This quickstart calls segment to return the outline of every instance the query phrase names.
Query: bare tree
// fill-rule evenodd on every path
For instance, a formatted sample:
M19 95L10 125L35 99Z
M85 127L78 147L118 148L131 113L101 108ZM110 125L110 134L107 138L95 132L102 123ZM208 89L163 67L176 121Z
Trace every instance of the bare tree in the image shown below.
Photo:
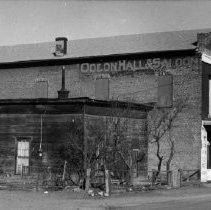
M87 180L86 174L87 170L93 168L95 164L97 159L101 156L102 160L105 152L106 151L102 148L105 147L105 125L102 120L98 119L93 120L87 119L74 120L66 122L66 128L67 132L65 141L59 146L58 150L60 158L63 162L67 162L67 166L66 174L70 173L69 174L69 178L72 179L71 175L77 176L77 179L75 176L72 180L74 184L79 184L79 180L85 180L86 184ZM86 149L84 148L86 143ZM99 151L100 148L100 153Z
M143 161L146 151L140 149L135 160L133 154L131 134L130 126L131 120L131 108L130 103L125 103L125 107L119 107L119 101L114 101L111 107L109 112L109 116L89 116L84 119L79 121L75 121L67 122L67 126L69 130L66 140L60 149L60 153L63 161L66 161L73 166L72 170L76 169L75 170L80 173L80 176L87 180L86 173L87 169L91 169L92 175L96 169L96 166L103 165L104 169L109 169L114 171L121 177L120 173L124 173L128 170L130 179L132 178L132 170L137 162ZM83 126L83 122L85 123Z
M174 120L177 118L178 114L182 111L186 104L187 100L188 99L178 99L174 104L172 108L166 108L154 107L154 109L150 112L148 120L148 131L150 139L149 143L156 144L156 155L158 159L158 161L156 177L159 175L164 157L162 154L161 149L161 144L163 140L164 135L169 134L167 141L169 144L170 149L169 154L169 156L166 163L167 171L171 170L170 169L171 162L175 153L175 142L173 138L172 137L171 132L173 125Z
M133 170L136 165L137 164L142 162L147 155L146 154L147 151L142 148L136 148L136 151L133 150L133 142L131 142L135 140L133 138L132 123L131 125L133 118L132 113L131 100L130 102L126 102L126 106L125 107L118 110L118 102L113 101L113 104L111 113L110 117L107 118L107 124L111 127L108 129L109 133L107 137L108 137L108 141L113 143L114 144L110 145L112 149L111 150L113 154L113 159L110 161L109 159L110 165L113 164L113 168L116 172L120 174L122 171L122 176L125 178L123 174L124 173L126 172L127 176L127 183L133 184L132 183L133 174ZM118 163L117 165L118 160L122 162L122 168L119 168ZM136 155L133 154L136 153Z
M59 157L64 163L65 168L66 166L65 172L66 170L66 175L69 175L69 179L73 178L71 177L72 175L76 176L74 181L72 180L74 184L78 184L80 178L84 176L83 165L84 155L83 134L83 127L82 120L80 119L73 119L71 120L66 122L64 125L66 131L65 133L66 135L63 142L59 145L58 150ZM65 174L64 177L65 179Z

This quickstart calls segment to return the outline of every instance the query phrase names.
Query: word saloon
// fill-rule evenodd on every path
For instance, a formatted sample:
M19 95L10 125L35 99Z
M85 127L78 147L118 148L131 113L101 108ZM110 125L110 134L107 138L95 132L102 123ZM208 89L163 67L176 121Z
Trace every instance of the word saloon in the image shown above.
M153 70L157 70L163 68L175 68L186 67L197 66L198 64L198 58L196 57L185 57L183 58L165 59L157 58L151 59L131 60L121 60L113 62L92 63L84 63L80 64L80 72L83 74L104 73L112 73L126 71L133 71L146 70L150 69Z

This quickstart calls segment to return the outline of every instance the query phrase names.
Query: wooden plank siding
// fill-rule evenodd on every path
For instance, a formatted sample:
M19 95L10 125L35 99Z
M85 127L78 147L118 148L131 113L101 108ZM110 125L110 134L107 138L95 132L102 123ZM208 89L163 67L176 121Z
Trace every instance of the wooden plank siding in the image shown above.
M128 111L127 103L119 104L117 108L107 102L97 101L97 105L91 102L87 104L83 103L66 103L63 101L50 104L47 100L46 103L34 101L16 101L14 100L9 103L0 101L0 171L11 174L14 178L16 175L17 138L22 137L30 137L30 155L29 159L30 163L29 172L29 179L33 180L40 171L43 166L62 171L64 162L64 154L61 153L64 148L72 141L79 141L84 150L84 139L90 140L97 137L92 135L96 135L97 125L103 131L103 124L105 120L113 126L110 121L120 118L123 123L125 119L128 123L128 129L122 131L123 138L133 142L132 145L145 151L147 150L146 135L146 116L147 116L145 107L136 105ZM143 171L147 171L147 153L146 157L139 167ZM83 162L84 157L82 155L80 165L83 170L84 167ZM39 157L40 144L42 151L42 158ZM111 127L111 141L114 135L114 132ZM42 143L41 140L41 117L42 119ZM88 152L93 149L89 148Z
M36 114L29 114L25 115L17 114L2 114L0 117L0 167L5 171L9 172L13 174L15 167L15 152L16 148L15 141L17 137L22 136L29 136L32 138L31 145L31 167L35 168L39 167L39 160L38 152L40 145L41 133L41 116ZM42 146L43 152L48 152L49 160L47 164L52 165L57 162L58 154L57 148L63 143L68 140L68 135L69 131L68 122L70 122L74 119L75 120L80 120L81 115L62 114L60 115L44 115L43 120L42 133L43 131L42 140Z

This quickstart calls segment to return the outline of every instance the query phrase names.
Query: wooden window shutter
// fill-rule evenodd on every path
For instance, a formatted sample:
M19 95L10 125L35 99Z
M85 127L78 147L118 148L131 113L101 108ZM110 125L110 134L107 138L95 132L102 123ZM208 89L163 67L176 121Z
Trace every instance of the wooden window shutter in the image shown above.
M95 81L95 98L97 99L104 100L108 100L109 98L109 78L97 78Z
M171 75L163 75L158 77L158 107L172 107L173 99L173 76Z
M48 98L48 82L46 81L37 81L35 85L35 97L38 98Z

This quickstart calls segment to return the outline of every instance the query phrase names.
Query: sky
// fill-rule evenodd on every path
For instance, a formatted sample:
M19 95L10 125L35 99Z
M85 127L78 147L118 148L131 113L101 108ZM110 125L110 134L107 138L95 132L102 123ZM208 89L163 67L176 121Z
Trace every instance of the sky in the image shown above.
M69 39L67 40L121 35L146 33L167 31L211 28L211 1L199 0L178 0L180 1L172 0L160 0L154 1L150 0L146 1L142 0L138 1L132 0L124 1L118 0L112 1L106 0L91 1L49 0L30 0L26 1L20 0L0 0L0 45L10 45L54 41L56 36L64 36Z

